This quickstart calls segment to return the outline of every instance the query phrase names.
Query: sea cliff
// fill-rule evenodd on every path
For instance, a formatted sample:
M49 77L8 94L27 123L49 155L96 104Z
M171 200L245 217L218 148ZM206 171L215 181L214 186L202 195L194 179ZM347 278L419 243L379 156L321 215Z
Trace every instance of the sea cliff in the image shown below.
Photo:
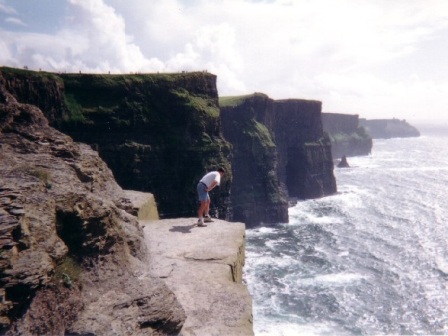
M224 219L231 218L229 199L231 177L230 160L230 145L222 136L215 75L203 72L164 74L122 75L57 74L0 68L0 73L4 77L6 89L20 102L35 105L43 111L51 125L79 142L87 143L96 150L112 171L119 185L125 189L149 192L155 194L160 217L167 218L196 215L196 203L195 184L205 172L223 166L228 172L220 187L215 190L213 196L213 214Z
M360 125L360 120L358 115L335 113L322 113L322 119L324 131L327 132L330 138L331 142L333 158L336 159L346 156L357 156L370 154L373 146L372 137L369 135L364 127Z
M320 197L334 193L336 189L329 140L322 131L321 102L295 99L274 101L262 93L240 99L238 104L219 104L215 75L205 72L161 74L107 75L72 74L59 74L0 68L5 87L19 102L34 105L41 109L51 125L77 141L89 144L107 164L121 188L154 193L160 218L194 217L197 207L195 184L205 172L222 166L228 171L220 187L213 190L212 215L221 219L241 221L251 226L267 223L287 222L288 218L288 198L301 199Z
M367 132L374 138L381 138L385 139L392 138L417 137L419 137L420 133L415 127L410 124L405 120L400 120L395 118L393 119L360 119L360 125L366 128Z
M148 220L158 218L158 213L152 195L123 190L115 181L112 171L90 146L75 142L68 136L51 127L45 115L34 105L20 103L9 91L4 78L0 76L0 334L11 335L206 335L220 334L233 335L252 335L251 298L241 280L244 261L244 224L218 221L205 228L194 227L194 219L175 219L171 222ZM194 297L188 298L189 286L194 289ZM220 235L220 243L216 245L216 235Z
M224 137L232 143L233 148L232 165L234 180L231 197L234 219L246 223L250 226L262 223L288 222L288 200L322 197L336 192L336 184L334 176L330 142L323 132L321 117L321 102L315 101L293 99L276 101L261 93L245 96L220 98L221 114Z
M49 126L44 114L35 106L20 103L5 89L5 80L0 76L0 297L0 333L8 335L109 335L113 329L116 334L151 335L175 334L182 328L186 316L174 293L158 278L148 276L148 249L131 203L114 179L110 169L89 146L73 142L71 138Z

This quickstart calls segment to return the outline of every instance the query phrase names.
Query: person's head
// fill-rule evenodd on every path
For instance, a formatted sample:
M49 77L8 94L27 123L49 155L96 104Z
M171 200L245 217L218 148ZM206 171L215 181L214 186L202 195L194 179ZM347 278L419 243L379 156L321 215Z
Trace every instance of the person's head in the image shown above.
M220 174L222 177L225 173L225 169L223 167L219 167L217 170Z

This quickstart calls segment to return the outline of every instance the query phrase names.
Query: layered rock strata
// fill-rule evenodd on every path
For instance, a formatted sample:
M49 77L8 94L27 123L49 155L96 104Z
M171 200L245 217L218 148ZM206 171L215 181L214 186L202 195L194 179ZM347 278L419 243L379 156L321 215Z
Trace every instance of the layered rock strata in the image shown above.
M160 280L149 275L148 254L142 230L132 213L134 209L123 191L115 181L109 168L89 146L73 142L71 138L50 127L43 113L35 106L18 103L5 87L5 80L0 76L0 293L0 334L12 335L171 335L179 332L185 320L185 313L172 291Z
M154 221L140 221L144 226L145 235L149 250L152 257L151 270L152 275L160 277L175 294L186 313L187 318L180 334L184 336L234 336L253 335L252 316L252 300L247 288L242 282L242 269L244 264L245 242L245 226L241 223L231 223L216 219L213 223L207 223L207 227L199 227L195 226L196 218L179 218Z
M324 131L328 133L331 142L332 154L334 159L342 158L344 156L361 156L370 154L373 146L372 137L369 135L364 127L359 124L359 116L357 115L334 113L322 113L322 119Z
M336 192L336 184L334 176L330 142L323 132L321 118L321 102L294 99L274 101L260 92L253 95L237 97L224 97L220 99L221 115L224 135L233 145L232 165L234 180L231 197L234 211L234 219L252 226L262 223L288 222L288 198L303 199L321 197Z
M90 144L111 169L119 185L126 189L153 193L157 201L157 206L161 219L195 214L197 207L195 186L204 173L222 165L228 172L220 187L214 191L213 213L222 218L230 218L229 190L232 177L229 160L230 145L222 136L215 75L204 72L160 74L113 75L55 74L0 68L6 87L20 102L34 104L43 110L51 124L77 141Z
M321 103L316 101L296 100L275 101L262 94L235 100L239 103L223 107L220 115L216 85L216 76L203 72L170 74L116 75L55 74L0 68L0 72L5 79L5 86L20 102L33 104L43 109L52 125L79 141L90 144L111 169L119 185L126 189L153 193L157 201L158 214L162 219L196 214L197 205L195 187L200 177L207 171L222 166L228 171L220 187L213 191L212 214L220 218L245 222L250 226L266 223L287 222L288 197L302 199L320 197L334 193L336 189L329 140L322 132ZM232 154L234 166L231 170L230 159ZM221 121L226 129L224 138ZM45 88L52 96L46 97ZM231 139L233 151L230 143L223 138ZM232 197L229 191L232 183Z
M237 106L233 106L231 100L220 100L222 125L225 138L232 143L232 155L231 159L233 176L231 199L234 220L243 222L250 226L255 226L261 223L276 223L288 221L288 204L285 190L281 188L277 175L278 169L278 152L271 133L266 126L266 118L272 114L272 101L264 95L254 95L240 101Z
M330 140L323 131L321 112L322 105L319 101L295 99L274 101L274 123L272 129L279 153L279 177L281 182L285 184L290 197L301 199L317 198L333 194L337 191L336 182L333 172L333 164Z

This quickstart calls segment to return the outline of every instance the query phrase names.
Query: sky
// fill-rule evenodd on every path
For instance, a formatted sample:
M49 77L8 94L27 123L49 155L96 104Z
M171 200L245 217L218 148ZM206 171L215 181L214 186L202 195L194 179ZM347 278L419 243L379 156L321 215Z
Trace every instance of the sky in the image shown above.
M207 71L216 75L219 96L240 95L262 92L274 99L296 98L322 101L322 112L356 114L367 119L390 118L411 120L432 119L448 124L448 0L138 0L0 0L0 66L7 66L55 72L106 73Z

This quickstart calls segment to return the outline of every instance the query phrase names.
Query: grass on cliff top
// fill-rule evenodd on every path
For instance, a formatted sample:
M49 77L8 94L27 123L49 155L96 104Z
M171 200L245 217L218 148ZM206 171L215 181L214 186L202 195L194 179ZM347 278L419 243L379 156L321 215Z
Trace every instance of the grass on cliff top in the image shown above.
M44 82L50 81L48 80L59 82L57 83L62 84L62 81L58 74L49 72L41 71L36 71L25 69L14 68L1 66L0 68L0 72L7 76L11 76L18 77L25 76L28 78L38 78L42 79L43 83Z
M237 96L229 96L219 97L219 105L222 107L234 107L240 105L245 101L248 99L255 97L267 97L265 94L261 93L253 93L253 94Z
M96 75L86 74L62 74L61 77L64 81L65 87L64 100L68 110L64 120L70 122L89 123L91 119L101 115L114 119L119 123L130 123L123 111L133 111L139 115L145 120L149 119L147 112L159 109L162 103L168 104L172 109L182 105L215 118L219 117L219 108L216 104L216 100L206 95L191 92L184 87L188 82L198 80L199 77L214 76L214 75L202 72L190 72L192 73L134 74L100 74ZM163 96L159 95L161 90L165 92Z
M191 107L196 110L205 113L211 117L218 118L220 114L220 111L218 107L215 102L208 97L204 96L191 94L190 92L182 88L172 91L176 96L184 101L186 105Z

